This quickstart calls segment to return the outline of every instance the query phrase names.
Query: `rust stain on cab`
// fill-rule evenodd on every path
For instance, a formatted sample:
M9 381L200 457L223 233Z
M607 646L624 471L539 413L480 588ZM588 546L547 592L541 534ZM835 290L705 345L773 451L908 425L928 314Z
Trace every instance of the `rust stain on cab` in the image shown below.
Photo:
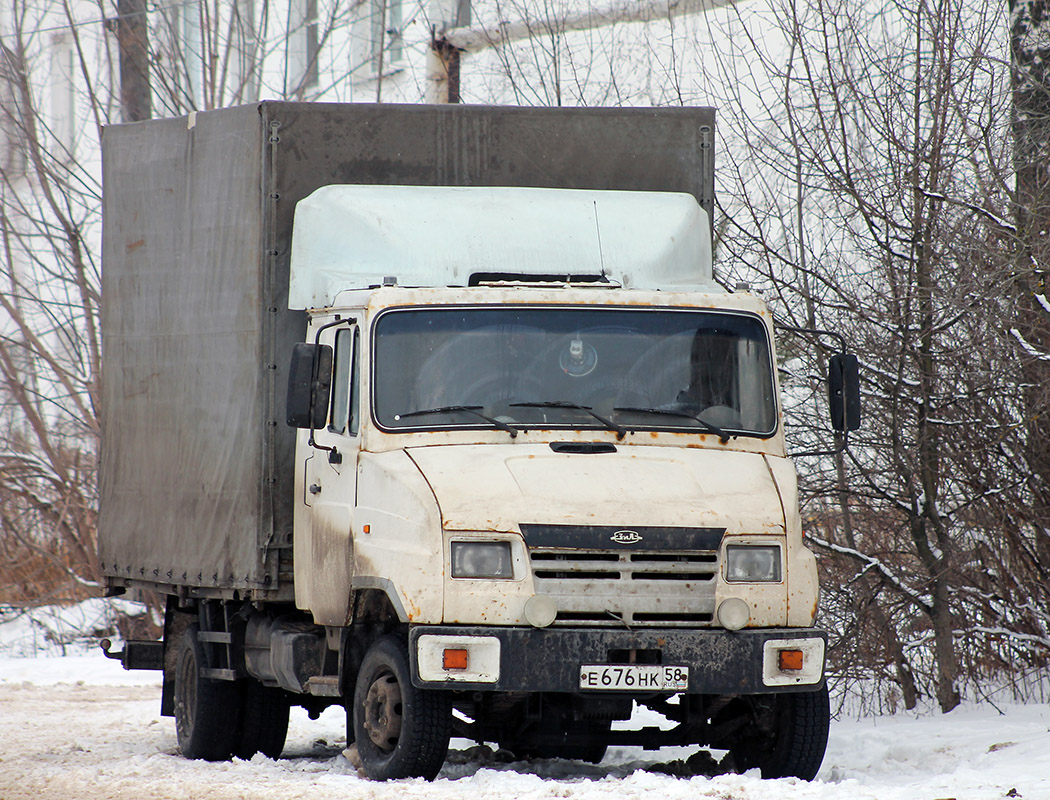
M416 605L410 599L406 598L406 613L409 622L411 622L422 616L422 610Z

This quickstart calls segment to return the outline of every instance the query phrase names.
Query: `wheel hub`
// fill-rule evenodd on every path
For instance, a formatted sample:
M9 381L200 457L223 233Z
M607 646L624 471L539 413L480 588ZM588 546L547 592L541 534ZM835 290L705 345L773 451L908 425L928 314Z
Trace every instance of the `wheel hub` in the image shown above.
M401 733L403 717L402 694L399 683L394 675L387 673L377 677L369 687L363 706L363 726L373 744L385 751L392 751L396 746Z

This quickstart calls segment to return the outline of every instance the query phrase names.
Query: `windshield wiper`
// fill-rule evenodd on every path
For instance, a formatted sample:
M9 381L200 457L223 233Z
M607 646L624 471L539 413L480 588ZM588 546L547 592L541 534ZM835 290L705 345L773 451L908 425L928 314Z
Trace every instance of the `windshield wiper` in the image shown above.
M497 429L509 433L512 439L517 436L518 430L510 425L480 412L481 406L457 405L446 406L419 410L396 415L394 420L424 415L464 411L473 414L487 422Z
M617 434L617 439L623 439L627 432L626 428L617 424L593 411L591 407L586 406L568 401L534 401L532 402L517 402L508 404L512 407L557 408L577 409L583 411Z
M612 410L617 411L633 413L643 413L688 418L697 422L709 432L718 436L720 443L725 444L729 441L730 435L726 431L694 414L688 412L675 410L658 408L632 407L616 407Z

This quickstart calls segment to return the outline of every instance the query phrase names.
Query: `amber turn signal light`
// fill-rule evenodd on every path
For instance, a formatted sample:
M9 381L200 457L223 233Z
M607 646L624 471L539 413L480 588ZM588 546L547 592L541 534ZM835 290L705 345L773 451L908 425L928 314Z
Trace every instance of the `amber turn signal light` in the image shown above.
M443 652L443 667L447 670L466 670L468 667L468 650L464 649L445 649Z
M778 655L779 667L781 671L802 671L804 659L802 650L780 650Z

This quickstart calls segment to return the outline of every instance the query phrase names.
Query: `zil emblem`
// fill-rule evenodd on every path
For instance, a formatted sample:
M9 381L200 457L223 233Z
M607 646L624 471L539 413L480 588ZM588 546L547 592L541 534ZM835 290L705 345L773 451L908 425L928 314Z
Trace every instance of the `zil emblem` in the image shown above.
M612 534L610 538L615 543L625 545L634 544L642 541L643 537L635 531L629 530L619 530Z

